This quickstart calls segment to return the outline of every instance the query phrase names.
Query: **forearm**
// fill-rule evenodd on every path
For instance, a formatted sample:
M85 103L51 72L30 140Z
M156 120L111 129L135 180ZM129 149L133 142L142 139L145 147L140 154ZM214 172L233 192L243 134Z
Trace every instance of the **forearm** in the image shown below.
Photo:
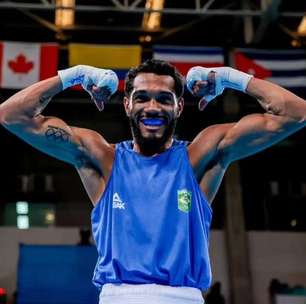
M277 85L267 81L255 78L252 78L249 83L247 87L246 93L256 98L263 108L270 114L284 117L291 121L293 121L306 126L306 101L287 90Z
M306 101L287 90L273 83L255 78L250 75L232 68L226 67L207 68L201 67L194 67L187 72L187 87L194 95L203 97L202 98L199 104L200 109L204 109L205 105L201 107L201 101L205 100L206 104L212 100L217 96L222 94L224 89L228 88L244 92L256 98L264 109L270 114L277 116L282 119L283 123L298 123L298 128L306 125Z
M2 124L16 123L20 120L31 119L40 114L50 101L53 96L62 90L62 84L60 78L57 76L41 81L30 86L20 91L11 97L6 101L0 105L0 120Z

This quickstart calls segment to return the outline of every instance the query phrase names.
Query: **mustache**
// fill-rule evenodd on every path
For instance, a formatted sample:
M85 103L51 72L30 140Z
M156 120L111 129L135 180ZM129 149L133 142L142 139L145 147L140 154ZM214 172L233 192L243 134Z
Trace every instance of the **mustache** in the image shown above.
M162 112L152 111L145 112L142 110L141 110L133 115L135 120L137 124L139 123L141 119L147 119L145 118L152 119L156 118L165 120L166 124L169 124L172 119L172 115L166 112Z
M142 136L139 125L136 121L135 117L129 117L129 121L131 128L132 133L135 140L138 144L140 147L141 151L145 154L150 155L155 153L159 151L159 150L174 133L174 132L176 125L176 119L171 119L167 125L166 124L164 133L161 138L146 138Z

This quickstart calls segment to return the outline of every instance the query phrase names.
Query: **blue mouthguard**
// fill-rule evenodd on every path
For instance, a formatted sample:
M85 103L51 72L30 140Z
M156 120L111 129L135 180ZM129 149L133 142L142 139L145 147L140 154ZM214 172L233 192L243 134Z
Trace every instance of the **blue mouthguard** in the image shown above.
M141 119L141 121L144 125L149 126L160 126L165 124L165 123L164 119L154 118L144 118L146 119Z

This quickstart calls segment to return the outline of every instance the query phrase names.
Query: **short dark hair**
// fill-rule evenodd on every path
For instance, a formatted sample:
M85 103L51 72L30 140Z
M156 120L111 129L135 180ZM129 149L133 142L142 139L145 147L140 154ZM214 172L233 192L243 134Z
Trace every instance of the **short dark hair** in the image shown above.
M171 64L165 61L161 60L154 59L150 59L145 61L138 66L130 69L125 78L125 84L124 91L126 96L129 97L133 89L133 84L134 80L139 73L153 73L159 75L167 75L173 78L175 83L174 87L175 93L177 97L181 97L184 92L184 78L176 68Z

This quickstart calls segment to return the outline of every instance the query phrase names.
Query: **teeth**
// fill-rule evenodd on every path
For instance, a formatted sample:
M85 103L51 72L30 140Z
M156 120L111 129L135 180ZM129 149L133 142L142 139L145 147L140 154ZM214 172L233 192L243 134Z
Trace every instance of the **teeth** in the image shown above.
M164 124L165 123L163 119L157 118L144 118L146 119L141 119L141 121L144 125L149 126L160 126Z

